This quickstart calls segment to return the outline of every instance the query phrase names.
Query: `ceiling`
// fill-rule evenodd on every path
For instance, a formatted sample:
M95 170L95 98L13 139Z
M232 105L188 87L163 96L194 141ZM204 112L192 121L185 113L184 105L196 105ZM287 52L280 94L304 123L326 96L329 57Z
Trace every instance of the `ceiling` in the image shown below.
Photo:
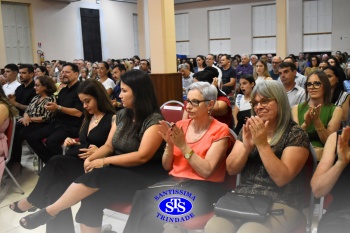
M193 2L208 1L213 1L211 0L174 0L174 3L177 4L188 3ZM124 2L135 3L136 5L137 1L137 0L114 0L112 1Z

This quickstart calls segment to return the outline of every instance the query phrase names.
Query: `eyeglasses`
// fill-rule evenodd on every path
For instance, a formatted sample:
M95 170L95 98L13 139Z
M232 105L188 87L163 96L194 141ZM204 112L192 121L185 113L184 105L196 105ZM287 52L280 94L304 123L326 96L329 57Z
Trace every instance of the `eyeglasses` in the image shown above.
M187 99L187 103L189 103L194 107L200 106L198 105L202 102L211 101L209 100L202 100L192 99L194 100Z
M311 88L311 86L316 89L319 89L321 87L322 83L319 81L314 81L316 82L311 83L313 82L306 82L306 84L305 85L309 88Z
M264 98L259 101L250 101L250 103L253 108L257 108L259 103L262 107L266 107L268 104L270 102L274 100L274 98Z
M38 87L43 86L39 84L36 84L33 86Z

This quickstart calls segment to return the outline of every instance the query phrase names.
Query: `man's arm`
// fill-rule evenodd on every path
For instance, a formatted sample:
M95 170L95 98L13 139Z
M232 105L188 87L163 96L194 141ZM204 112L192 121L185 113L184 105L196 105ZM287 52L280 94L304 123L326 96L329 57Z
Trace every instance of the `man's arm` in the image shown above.
M24 111L26 110L27 106L28 105L19 104L21 103L16 102L16 96L14 95L8 95L9 102L18 109Z
M75 108L70 108L59 105L55 102L50 102L46 105L46 109L49 111L54 112L59 111L68 115L74 116L76 117L80 117L82 114L83 113L79 110Z

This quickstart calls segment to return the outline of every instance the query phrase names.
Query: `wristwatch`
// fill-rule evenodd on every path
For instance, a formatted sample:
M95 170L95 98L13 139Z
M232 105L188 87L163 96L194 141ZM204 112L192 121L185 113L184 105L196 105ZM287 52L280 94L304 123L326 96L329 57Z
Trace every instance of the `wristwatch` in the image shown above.
M194 152L192 149L189 153L185 153L184 156L186 160L187 158L187 160L191 158L194 153Z
M62 107L59 105L58 106L57 111L59 111L60 112Z

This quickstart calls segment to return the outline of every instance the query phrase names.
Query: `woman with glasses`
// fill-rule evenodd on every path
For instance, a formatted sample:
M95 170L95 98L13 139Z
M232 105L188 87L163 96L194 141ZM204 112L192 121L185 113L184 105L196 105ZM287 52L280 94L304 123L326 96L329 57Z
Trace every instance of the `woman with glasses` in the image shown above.
M187 99L186 109L188 113L189 119L179 121L175 124L169 125L166 121L161 121L161 125L159 133L167 143L163 155L162 162L164 169L169 172L169 178L162 182L156 184L147 189L137 192L133 200L132 209L123 233L132 233L141 232L146 233L163 232L165 223L165 232L173 232L176 227L173 225L161 220L162 216L157 217L159 201L155 201L154 198L158 193L169 189L180 188L195 197L193 208L191 212L196 216L207 213L213 210L213 204L224 192L221 182L224 182L225 172L225 158L231 145L228 126L211 117L211 112L215 105L217 94L217 88L206 82L195 82L188 87ZM180 195L170 195L166 197L176 197ZM167 217L166 213L163 217Z
M287 95L282 84L278 82L263 81L254 87L251 97L252 115L245 123L237 139L231 152L226 160L226 169L230 175L241 174L240 184L236 188L235 192L239 194L252 195L264 195L272 198L273 202L272 209L284 209L283 214L277 216L273 215L268 216L265 223L245 221L238 219L215 216L208 222L205 228L205 233L230 232L230 233L241 232L257 232L261 233L282 232L291 232L298 227L303 217L302 209L303 205L304 190L303 185L306 178L303 168L307 160L309 153L308 149L309 145L308 136L292 119Z
M306 95L305 102L295 106L292 108L293 120L296 122L308 133L310 140L316 151L319 160L322 155L322 150L329 135L339 129L341 125L342 115L342 109L334 105L331 101L331 87L330 82L326 74L322 71L315 71L308 76L305 85L305 89Z
M16 127L13 144L12 154L10 162L14 176L20 175L23 168L21 164L22 148L22 142L28 138L32 133L41 128L45 127L45 125L50 124L54 121L54 113L45 109L48 102L55 102L56 100L55 96L52 94L56 91L56 87L53 80L47 76L40 76L36 78L34 87L36 94L31 101L27 107L23 117L18 120Z
M193 81L196 82L206 82L210 84L213 84L217 89L217 93L218 93L216 101L214 107L212 108L211 115L212 116L217 120L223 123L227 124L228 127L232 129L234 124L233 119L233 115L230 101L227 97L225 93L218 89L218 79L216 78L218 75L217 69L213 67L206 67L204 70L194 74L193 77ZM184 119L189 119L187 111L184 111L183 118ZM186 105L186 100L185 103Z
M316 56L312 56L311 59L311 64L309 68L308 66L305 70L305 76L307 76L313 72L317 70L318 70L320 62L319 58Z
M203 71L206 66L205 59L206 58L202 55L197 55L196 60L196 65L198 66L194 67L194 73L196 73L200 71Z
M98 66L98 62L94 62L92 65L91 72L89 75L89 78L92 78L97 80L99 79L98 74L98 68L99 70Z

